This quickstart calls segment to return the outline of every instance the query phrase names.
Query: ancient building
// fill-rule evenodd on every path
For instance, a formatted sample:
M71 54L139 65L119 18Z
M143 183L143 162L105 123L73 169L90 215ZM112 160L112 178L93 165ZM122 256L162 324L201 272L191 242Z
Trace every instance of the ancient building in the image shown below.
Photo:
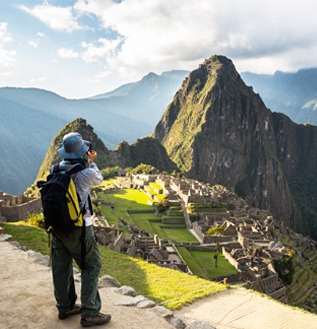
M1 221L8 222L13 222L23 220L25 220L29 214L34 213L41 212L42 208L41 200L36 198L32 198L21 195L22 196L15 196L1 192L0 193L0 215Z

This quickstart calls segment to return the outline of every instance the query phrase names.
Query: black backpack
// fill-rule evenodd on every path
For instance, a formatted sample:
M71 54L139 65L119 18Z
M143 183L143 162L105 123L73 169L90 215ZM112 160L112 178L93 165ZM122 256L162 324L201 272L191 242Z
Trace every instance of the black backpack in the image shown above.
M62 233L67 236L81 227L81 263L80 265L81 269L85 269L85 225L84 221L85 207L85 201L82 207L80 207L80 198L77 192L72 176L85 168L82 164L78 164L68 171L62 171L59 165L54 166L51 174L47 176L47 181L38 181L37 185L40 189L45 225L47 232L54 235L58 239L55 233ZM87 196L91 213L93 213L91 200L89 195Z
M41 181L37 182L37 185L40 189L45 225L45 227L48 233L64 233L66 236L72 233L79 228L84 226L84 221L85 205L80 208L80 198L77 192L72 176L85 168L82 164L78 164L68 171L61 170L59 165L54 166L51 174L48 175L46 181Z

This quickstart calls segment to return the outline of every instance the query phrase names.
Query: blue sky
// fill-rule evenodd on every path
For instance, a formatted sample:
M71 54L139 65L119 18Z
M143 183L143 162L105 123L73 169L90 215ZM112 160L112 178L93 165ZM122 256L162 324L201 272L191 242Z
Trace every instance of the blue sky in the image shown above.
M33 0L26 1L12 0L0 0L0 86L33 87L49 90L68 98L83 98L109 91L125 83L139 80L150 71L159 74L165 71L176 69L193 70L207 58L215 54L224 55L232 59L239 72L247 71L272 74L277 70L288 72L294 72L302 68L317 67L317 2L313 0L186 0Z

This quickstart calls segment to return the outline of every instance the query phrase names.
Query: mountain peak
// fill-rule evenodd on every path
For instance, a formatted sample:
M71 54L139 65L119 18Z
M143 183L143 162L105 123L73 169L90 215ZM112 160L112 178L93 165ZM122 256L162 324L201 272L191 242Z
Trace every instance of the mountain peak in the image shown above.
M81 118L77 118L71 122L66 125L62 130L60 130L52 141L48 151L40 168L38 174L36 181L44 178L48 174L49 170L52 165L60 162L61 160L59 156L57 151L62 141L64 135L70 132L79 132L82 136L84 140L88 140L93 144L93 149L97 151L98 155L97 164L101 166L105 166L105 164L111 162L109 155L109 151L99 137L95 134L91 125L87 124L86 120Z
M154 131L154 136L160 140L171 158L182 171L189 177L206 183L223 185L234 191L249 203L258 207L269 209L277 215L283 212L282 217L290 224L291 218L294 218L294 209L281 165L276 159L276 140L272 113L267 109L259 96L253 92L251 87L246 86L230 60L223 56L214 56L204 61L197 69L191 72L167 109ZM276 183L277 176L281 181L280 185ZM283 202L283 211L280 208Z

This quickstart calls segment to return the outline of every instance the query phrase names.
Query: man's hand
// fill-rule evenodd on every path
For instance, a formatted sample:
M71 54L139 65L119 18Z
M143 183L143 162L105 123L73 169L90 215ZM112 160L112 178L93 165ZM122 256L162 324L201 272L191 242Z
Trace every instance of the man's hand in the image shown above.
M92 150L87 152L88 162L90 164L96 160L97 158L97 152Z

